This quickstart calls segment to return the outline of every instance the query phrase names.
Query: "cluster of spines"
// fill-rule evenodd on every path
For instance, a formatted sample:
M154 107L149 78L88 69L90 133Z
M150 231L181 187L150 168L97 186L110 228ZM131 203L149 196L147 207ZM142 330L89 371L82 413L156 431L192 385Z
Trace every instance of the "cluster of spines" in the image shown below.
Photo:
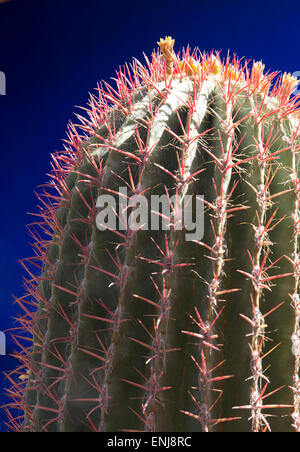
M24 410L29 419L29 430L39 412L44 410L55 414L43 427L44 431L54 422L62 422L67 406L67 396L58 399L54 387L62 383L67 387L72 374L71 361L66 359L55 344L51 350L45 327L54 301L44 296L41 287L51 283L60 261L59 256L49 256L49 248L61 247L65 233L76 243L81 258L75 265L111 275L113 283L124 288L131 272L118 258L121 247L127 250L131 247L135 234L123 234L124 242L119 242L115 256L110 254L111 261L118 269L117 275L91 263L94 243L87 235L82 242L75 233L69 231L64 220L57 218L58 208L70 209L75 196L86 206L87 214L86 218L75 217L75 222L94 225L96 211L96 194L103 190L114 192L104 184L107 172L97 150L107 147L119 153L120 163L125 156L133 159L127 174L137 165L140 169L137 187L131 185L132 191L146 190L142 178L155 142L148 141L145 147L139 137L140 127L153 128L159 108L171 93L174 80L189 76L198 90L193 89L193 98L180 98L178 104L185 105L191 113L197 100L196 94L210 74L214 75L224 98L226 116L218 118L222 125L223 137L219 131L220 156L211 155L216 164L214 184L215 198L209 206L213 212L210 222L215 243L211 245L199 244L210 249L214 270L209 285L208 309L206 319L202 319L195 305L195 313L189 313L193 324L199 328L199 334L188 330L182 333L198 338L200 362L191 357L199 371L199 391L201 403L190 393L199 410L198 414L185 412L199 420L204 431L210 431L211 425L228 419L212 419L210 413L216 402L211 399L210 391L217 391L212 384L230 376L208 376L223 363L213 362L211 350L219 350L213 329L223 310L218 308L218 297L237 289L220 290L224 263L227 214L246 207L230 208L230 199L235 189L229 189L232 170L244 162L234 158L233 131L239 125L233 115L233 105L240 92L248 90L250 96L258 89L264 99L258 107L254 105L252 113L256 120L258 130L257 143L262 191L257 192L257 203L262 206L256 227L257 244L254 256L249 255L253 263L253 274L247 275L253 282L251 301L253 308L253 319L246 318L252 329L251 356L252 381L250 409L254 431L261 429L261 422L268 427L268 423L262 413L262 401L266 396L262 382L267 380L262 371L261 356L266 318L275 308L263 315L260 310L261 285L272 278L262 276L271 266L265 266L268 255L263 237L271 226L266 221L267 203L265 199L270 178L266 164L278 154L265 156L267 146L262 143L262 121L275 113L282 119L296 110L298 98L289 99L294 84L286 76L270 90L273 75L263 75L260 64L254 64L251 72L246 63L242 71L239 61L227 59L223 64L213 55L203 55L197 64L196 51L191 56L189 49L179 57L174 55L172 69L158 53L154 53L152 62L148 62L148 70L135 60L130 70L127 66L117 74L116 89L104 84L98 87L99 98L91 97L88 119L78 116L80 126L69 125L68 148L53 157L53 176L49 186L58 190L58 196L46 192L39 198L42 204L39 215L43 218L39 225L49 239L42 239L37 231L33 231L36 255L29 263L38 267L39 274L45 269L42 279L35 276L24 260L29 276L26 285L29 300L23 297L17 301L25 313L20 319L21 329L31 332L41 352L48 348L59 366L40 361L38 369L32 365L32 349L25 350L15 334L16 341L21 348L18 358L31 373L33 388L40 389L45 371L49 367L58 372L56 378L47 388L46 399L52 399L53 407L45 406L37 401L33 412L24 403L22 394L27 382L23 371L17 369L13 388L9 391L14 400L12 406ZM148 258L149 264L160 266L162 275L161 288L153 281L154 290L159 294L159 303L136 294L136 298L158 308L161 314L154 320L152 333L145 325L141 326L152 339L149 375L143 375L146 397L142 404L143 413L136 413L149 431L155 430L155 404L160 404L159 393L170 388L159 384L165 372L165 355L177 349L166 349L162 326L168 319L171 290L168 286L169 275L174 269L194 263L170 263L174 249L170 250L166 240L164 252L158 243L153 243L162 258L155 260ZM295 361L294 390L294 427L299 430L299 294L299 181L296 133L287 148L293 150L294 180L296 199L294 216L295 232L295 253L290 258L294 264L295 290L291 296L295 314L295 329L293 339ZM99 368L86 380L99 392L98 405L87 414L87 421L93 430L102 431L110 397L108 387L113 358L114 341L108 346L98 337L99 350L82 350L99 360ZM143 122L140 116L132 124L140 151L138 158L116 145L119 118L126 118L134 111L135 99L146 85L157 94L159 102L154 110L150 93L146 111L151 115ZM67 292L74 300L71 312L57 312L57 317L64 319L66 336L59 339L65 341L64 349L78 346L79 324L72 318L74 310L82 309L82 299L85 288L82 283L77 286L74 278L74 290L59 286L57 290ZM199 172L187 174L183 158L178 176L172 175L179 198ZM118 304L114 312L104 305L108 315L104 320L115 336L119 334L120 324L127 321L121 315L122 305ZM184 147L183 156L190 152L190 147L200 136L190 137L190 120L186 129L182 126L182 135L173 137ZM76 178L91 191L90 205L75 184ZM98 408L103 412L101 425L94 425L90 415ZM92 170L84 173L79 169L87 157ZM21 428L15 418L10 416L11 426L15 429ZM274 101L275 106L263 111L261 106ZM31 310L39 308L39 319ZM101 386L96 373L101 372ZM134 381L128 381L132 386L140 385ZM99 127L105 129L105 134L99 133ZM168 172L159 164L155 164L163 171ZM50 239L55 234L55 245ZM90 233L87 228L83 228L86 235ZM65 181L71 180L70 187ZM140 343L148 349L149 345ZM255 157L244 159L249 161Z

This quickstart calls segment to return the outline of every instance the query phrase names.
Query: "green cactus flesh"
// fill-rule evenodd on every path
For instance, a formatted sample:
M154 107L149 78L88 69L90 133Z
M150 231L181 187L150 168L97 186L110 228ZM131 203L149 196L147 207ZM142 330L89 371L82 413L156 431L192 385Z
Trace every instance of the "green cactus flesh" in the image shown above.
M100 84L96 95L91 97L87 118L78 115L80 126L69 125L69 138L64 151L54 155L52 185L59 191L55 195L45 192L41 209L41 228L47 234L45 240L33 231L42 272L36 277L28 266L31 277L26 283L27 297L18 301L25 311L20 323L33 335L33 345L17 354L24 368L13 373L12 407L22 410L19 422L8 410L10 427L27 432L126 431L188 432L197 431L300 431L299 358L300 354L299 299L299 207L300 197L298 96L291 96L296 81L287 73L275 81L275 74L265 74L262 63L242 64L237 59L220 61L218 56L185 52L167 61L166 50L161 46L163 53L154 52L147 68L138 62L118 72L116 89ZM144 195L149 202L153 195L169 195L171 212L167 218L155 212L161 227L156 229L124 226L126 210L120 200L121 187L127 189L127 198ZM173 220L186 195L202 195L204 206L204 236L199 240L186 240L187 230L174 227ZM107 194L114 197L119 228L101 228L97 227L98 197ZM30 262L36 266L36 257Z

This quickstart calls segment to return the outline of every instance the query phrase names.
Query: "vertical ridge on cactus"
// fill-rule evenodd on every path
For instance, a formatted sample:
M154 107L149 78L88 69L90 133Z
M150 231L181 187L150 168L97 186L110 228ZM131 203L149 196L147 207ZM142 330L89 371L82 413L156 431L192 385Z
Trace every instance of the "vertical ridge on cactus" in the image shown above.
M24 313L19 319L21 329L31 333L33 340L28 349L24 346L19 333L15 335L21 367L9 374L11 403L6 407L11 430L31 432L122 431L175 432L210 431L300 431L299 364L300 360L299 259L299 214L300 198L299 151L299 97L292 95L297 81L289 74L266 73L262 62L251 63L188 49L175 55L171 36L159 41L160 52L154 51L151 62L146 56L146 67L136 60L118 71L114 88L103 81L91 97L85 116L77 115L79 125L70 124L64 150L55 154L52 160L52 179L40 196L39 230L33 225L35 256L22 262L28 273L25 296L17 300ZM193 236L185 219L190 214L195 224L205 223L203 238ZM147 215L143 220L139 207L141 200L147 200ZM200 218L194 200L204 206L204 217ZM105 222L113 213L115 226ZM20 417L14 417L15 408L20 410ZM102 199L110 200L112 205L104 205ZM192 200L188 211L186 199Z

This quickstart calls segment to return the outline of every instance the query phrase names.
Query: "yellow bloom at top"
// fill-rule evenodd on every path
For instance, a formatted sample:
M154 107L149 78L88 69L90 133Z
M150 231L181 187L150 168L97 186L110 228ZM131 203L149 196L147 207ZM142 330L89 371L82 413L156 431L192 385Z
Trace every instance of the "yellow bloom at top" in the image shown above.
M187 75L192 76L199 72L200 68L200 63L194 59L192 58L187 58L189 59L182 60L179 62L179 66L180 70L186 73Z
M175 40L170 37L171 36L166 36L165 39L161 38L159 42L156 42L159 46L163 56L163 59L166 65L166 70L167 76L171 75L173 67L173 63L174 53L173 49L175 41Z
M292 91L296 88L299 82L299 80L290 73L286 73L286 71L283 75L282 80L282 87Z
M175 39L172 39L171 36L166 36L165 39L162 38L161 37L159 42L157 42L163 54L165 55L169 53L173 53L173 49L175 41Z
M212 55L209 58L209 59L203 61L202 63L204 70L209 70L207 71L215 75L219 74L222 68L222 66L221 62L216 56Z

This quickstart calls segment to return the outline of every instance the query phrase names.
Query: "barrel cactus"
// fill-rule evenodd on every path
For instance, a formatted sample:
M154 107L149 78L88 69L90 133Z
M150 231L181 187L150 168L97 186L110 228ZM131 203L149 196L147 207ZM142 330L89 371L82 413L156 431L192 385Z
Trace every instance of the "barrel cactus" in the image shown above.
M65 148L52 157L52 179L40 196L40 232L33 228L35 256L23 262L29 273L25 296L17 301L24 311L19 327L29 332L33 339L28 349L22 346L17 356L22 366L9 375L11 403L7 408L9 426L15 430L29 432L91 432L142 431L153 432L300 431L300 388L299 384L300 330L299 278L300 274L299 233L300 176L299 171L299 98L292 93L298 81L289 74L266 73L263 64L187 49L177 54L173 51L174 40L166 36L144 65L135 60L117 73L114 87L102 82L92 96L83 116L77 114L79 125L70 123ZM12 409L22 410L17 418L12 414Z

